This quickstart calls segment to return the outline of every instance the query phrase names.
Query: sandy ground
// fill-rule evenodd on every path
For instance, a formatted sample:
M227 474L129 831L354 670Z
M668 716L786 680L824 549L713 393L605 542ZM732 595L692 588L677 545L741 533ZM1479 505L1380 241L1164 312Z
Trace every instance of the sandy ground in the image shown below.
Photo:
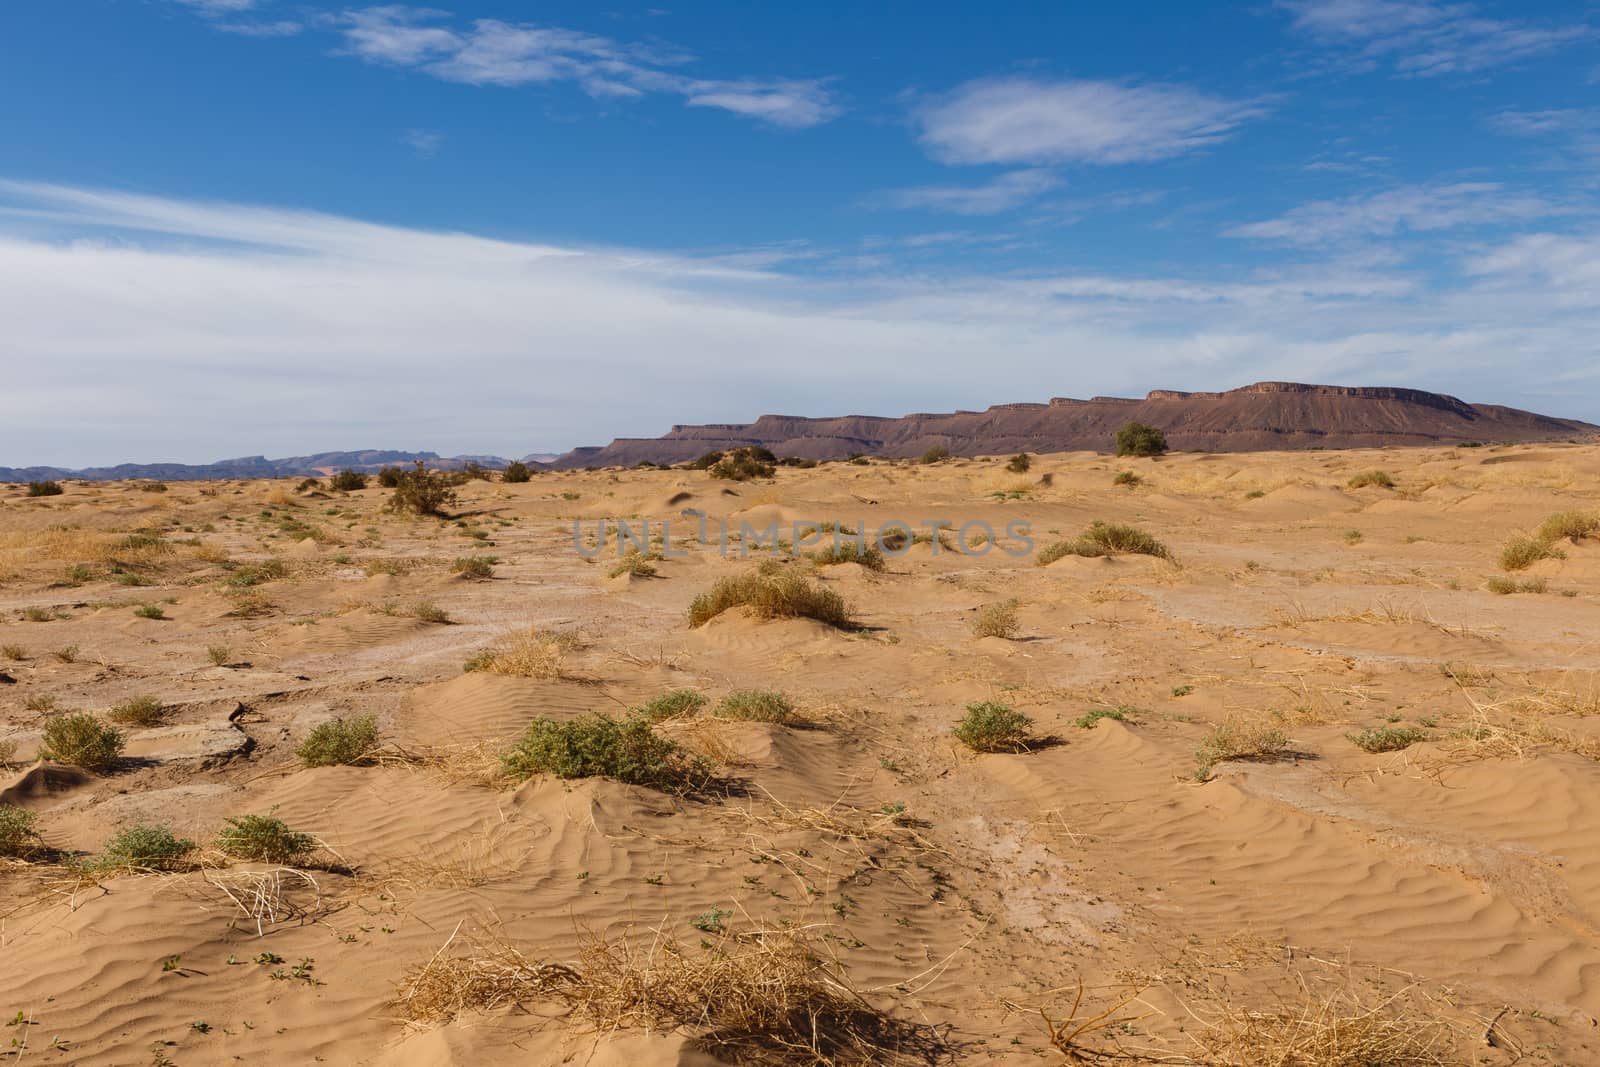
M414 968L473 946L507 944L535 959L570 963L594 937L715 952L765 930L801 928L864 1002L934 1038L922 1060L1003 1065L1067 1062L1044 1018L1067 1030L1115 1008L1068 1047L1121 1052L1124 1062L1252 1062L1215 1051L1218 1032L1254 1020L1368 1017L1442 1030L1437 1063L1600 1063L1600 626L1600 540L1575 543L1514 577L1543 580L1543 592L1490 593L1501 544L1554 512L1600 505L1600 447L1567 445L1114 459L1085 453L1038 457L1027 474L1007 473L1002 459L781 469L773 481L722 483L699 471L542 473L526 484L468 483L449 522L386 514L387 490L299 493L287 482L68 484L64 495L30 500L15 485L0 492L0 735L15 743L0 799L35 812L48 857L0 862L0 1046L21 1063L699 1064L788 1061L780 1051L706 1047L697 1028L604 1030L537 998L418 1025L396 1003ZM815 580L851 601L860 629L729 613L691 629L685 608L717 578L753 565L686 537L691 508L716 519L1027 523L1038 547L1102 520L1137 525L1168 544L1175 559L972 555L919 543L877 573L852 564L819 568ZM505 781L483 775L532 718L614 713L675 687L719 696L746 686L783 691L805 723L667 722L657 729L718 760L719 786L685 798L602 779ZM202 844L243 813L272 814L327 845L303 870L279 872L260 898L262 864L210 860L197 870L91 877L72 868L126 826L158 822ZM130 728L123 764L99 775L33 762L47 714L106 709L145 694L169 707L164 725ZM674 550L651 577L608 577L615 551L590 561L573 549L571 523L674 518ZM557 679L463 672L469 656L530 625L579 632ZM320 721L372 713L380 721L384 755L363 766L301 767L294 747ZM1001 701L1035 720L1028 751L974 755L950 731L973 701ZM1216 726L1283 732L1281 752L1197 771L1196 751ZM978 609L1015 597L1015 638L972 636ZM1399 751L1366 753L1350 734L1411 726L1425 738ZM237 588L237 565L282 560L284 576ZM491 580L452 575L453 559L498 556ZM1350 475L1381 467L1397 487L1348 489ZM448 624L415 618L419 601L444 609ZM1078 726L1088 711L1117 708L1124 715ZM692 925L717 908L721 931Z

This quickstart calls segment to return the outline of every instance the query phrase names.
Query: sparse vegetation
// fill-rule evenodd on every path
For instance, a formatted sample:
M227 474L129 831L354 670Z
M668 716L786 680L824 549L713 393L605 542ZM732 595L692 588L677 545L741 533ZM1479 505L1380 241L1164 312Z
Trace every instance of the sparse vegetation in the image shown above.
M919 458L918 463L928 465L939 463L949 459L952 455L948 447L941 445L936 445L927 449Z
M398 487L407 472L401 467L384 467L377 473L377 482L380 487L393 489Z
M875 547L864 546L862 542L854 539L844 538L837 541L833 544L813 552L809 557L820 566L827 566L849 563L855 563L869 570L882 571L885 567L885 559L881 550Z
M64 490L60 483L55 481L35 481L27 483L26 493L27 497L41 497L62 495Z
M231 661L231 649L225 645L213 645L207 647L207 655L209 662L215 666L227 666Z
M441 625L447 625L453 622L451 616L442 608L430 601L421 601L413 605L411 613L414 618L423 622Z
M521 461L512 461L503 469L501 480L507 483L525 483L531 480L532 474L531 468Z
M1009 640L1016 639L1020 626L1018 615L1019 602L1015 598L997 603L986 605L980 608L971 623L971 631L977 638L994 637Z
M1026 751L1033 719L999 702L977 702L968 705L965 716L953 731L955 737L975 752L986 753Z
M1130 470L1123 470L1113 477L1113 485L1132 488L1142 483L1142 477L1135 472Z
M635 550L629 550L608 572L608 577L615 578L627 575L644 578L657 576L658 570L650 561L650 557Z
M1047 547L1040 552L1037 562L1042 567L1067 556L1094 557L1128 554L1140 554L1168 560L1172 558L1168 547L1147 533L1135 527L1096 521L1075 540L1058 542Z
M1218 763L1234 760L1267 760L1280 758L1288 748L1288 736L1279 728L1267 722L1230 719L1213 728L1203 740L1195 755L1197 766L1195 777L1202 781L1209 777L1214 766Z
M1548 582L1544 577L1518 580L1502 576L1492 576L1485 582L1485 587L1488 591L1497 595L1508 595L1520 593L1541 594L1548 591Z
M473 656L465 666L465 671L546 679L563 678L565 655L578 647L577 635L569 631L552 631L539 628L504 635L496 645Z
M767 449L757 446L739 448L723 453L706 468L712 477L737 481L774 477L776 470L776 457Z
M417 460L412 470L404 472L400 476L388 505L390 510L422 516L434 516L442 514L446 508L454 505L457 499L450 477L443 472L428 470L423 461Z
M1565 553L1541 540L1524 536L1518 536L1513 538L1504 545L1500 557L1500 567L1506 571L1521 571L1542 559L1565 559Z
M1168 447L1164 433L1158 428L1135 421L1129 421L1115 433L1116 456L1152 457L1164 454Z
M1008 462L1006 468L1009 472L1017 474L1026 474L1032 467L1032 457L1026 452L1013 456Z
M164 722L169 709L158 699L152 696L144 695L127 700L112 707L106 714L107 719L120 724L147 727L157 726Z
M309 834L292 830L283 820L270 816L244 815L225 819L225 825L215 838L215 848L231 857L250 861L281 864L291 864L300 862L319 847L316 840Z
M317 725L297 747L296 752L304 765L310 767L359 764L369 759L379 744L379 734L375 715L366 715L348 719L340 717Z
M531 722L515 747L502 758L506 774L522 780L542 773L565 779L602 777L676 794L690 793L704 786L711 777L711 767L703 758L694 756L675 742L655 734L649 722L642 718L618 720L596 713L566 721L538 718Z
M1565 511L1552 514L1546 518L1536 533L1537 539L1548 544L1562 539L1576 544L1587 538L1600 537L1600 514L1577 511Z
M106 842L99 855L90 863L93 869L104 872L122 872L138 870L169 871L182 869L188 865L188 859L198 846L191 840L179 838L166 826L139 824L123 830Z
M1118 721L1128 721L1134 709L1123 706L1112 708L1101 708L1093 709L1074 720L1074 725L1081 729L1093 729L1101 719L1110 719Z
M1396 483L1386 471L1380 470L1370 470L1353 475L1346 483L1349 488L1377 487L1385 489L1394 489Z
M717 718L775 723L785 723L793 719L795 712L794 704L783 694L775 691L755 689L745 689L730 692L719 701L712 710L712 715Z
M37 820L33 812L8 803L0 803L0 857L15 858L25 858L40 847L40 837L35 828Z
M494 576L494 567L499 561L498 557L490 556L473 556L454 559L450 570L455 574L463 578L475 580L488 580Z
M101 773L115 766L125 745L125 737L121 732L87 713L54 715L47 718L42 728L42 741L39 751L40 758Z
M698 714L709 702L705 696L692 690L680 689L667 692L631 709L629 714L653 722L682 718L689 718Z
M366 474L349 469L345 469L332 476L329 481L329 487L333 490L341 492L348 492L362 490L368 487L368 478Z
M1347 735L1348 739L1358 747L1369 753L1383 753L1402 750L1417 742L1427 739L1426 732L1420 728L1405 726L1385 726Z
M152 604L141 604L134 609L134 614L142 618L153 620L163 620L165 617L164 610L160 605Z
M852 626L850 608L836 592L810 584L804 575L790 569L776 574L751 573L720 578L710 590L697 596L691 604L688 615L691 626L700 626L729 609L746 606L759 618L810 618L841 628Z

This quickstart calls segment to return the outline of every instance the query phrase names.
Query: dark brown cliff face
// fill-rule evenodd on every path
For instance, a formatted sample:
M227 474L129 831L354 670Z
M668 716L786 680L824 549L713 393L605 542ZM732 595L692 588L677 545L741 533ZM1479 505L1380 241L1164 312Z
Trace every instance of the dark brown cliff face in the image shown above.
M607 446L578 448L555 461L554 467L629 466L643 461L680 463L715 449L761 444L779 455L831 460L858 453L896 457L915 456L937 444L965 456L1027 452L1110 451L1115 431L1128 421L1141 421L1163 429L1172 450L1217 452L1574 439L1600 435L1600 426L1492 405L1475 405L1444 395L1403 388L1323 386L1264 381L1225 392L1152 391L1143 399L1104 397L996 405L984 411L909 415L898 418L851 416L817 418L765 415L748 424L680 425L661 438L622 438Z

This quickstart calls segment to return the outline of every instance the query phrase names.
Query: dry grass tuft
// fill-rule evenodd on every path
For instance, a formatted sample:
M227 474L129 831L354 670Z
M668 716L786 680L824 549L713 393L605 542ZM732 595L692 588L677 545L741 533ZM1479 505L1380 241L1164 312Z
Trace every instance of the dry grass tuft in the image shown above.
M1279 758L1287 751L1288 739L1283 730L1269 722L1238 719L1230 719L1212 728L1196 751L1196 779L1203 781L1209 778L1215 764L1232 760L1269 760Z
M774 574L751 573L720 578L710 590L697 596L691 604L688 615L691 626L699 626L734 607L747 606L760 618L811 618L843 629L854 624L849 606L836 592L809 584L804 574L789 570Z
M525 631L515 631L503 636L495 646L475 654L465 665L464 670L541 679L556 679L568 677L565 667L565 657L581 645L580 637L572 631L555 631L535 627Z
M1269 1010L1251 1010L1227 1004L1197 1037L1208 1058L1204 1062L1240 1067L1305 1065L1311 1067L1441 1067L1458 1062L1454 1055L1455 1038L1449 1027L1434 1014L1412 1003L1403 993L1370 1002L1347 987L1321 996L1302 985L1298 996Z
M1019 632L1018 607L1019 602L1014 598L1005 601L985 606L979 609L971 624L972 633L978 637L994 637L1010 640L1015 639Z
M1508 571L1522 570L1536 562L1547 559L1565 559L1565 554L1560 550L1552 547L1544 541L1524 536L1517 536L1508 541L1502 549L1499 562L1502 569Z
M1080 535L1076 541L1055 543L1042 550L1037 560L1038 565L1045 566L1067 556L1096 557L1131 554L1145 555L1171 561L1172 556L1167 546L1144 531L1132 526L1096 521Z

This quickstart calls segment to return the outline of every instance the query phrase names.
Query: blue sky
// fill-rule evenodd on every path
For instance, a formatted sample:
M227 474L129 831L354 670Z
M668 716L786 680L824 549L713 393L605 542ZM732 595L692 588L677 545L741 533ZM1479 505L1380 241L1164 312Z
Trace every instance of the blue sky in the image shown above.
M1437 3L1420 0L1255 0L1249 3L670 5L646 8L445 0L432 7L258 0L11 0L0 7L0 354L0 465L106 463L375 446L518 454L663 432L674 422L746 421L760 414L886 414L1163 388L1217 389L1261 379L1408 385L1600 421L1600 186L1600 3Z

